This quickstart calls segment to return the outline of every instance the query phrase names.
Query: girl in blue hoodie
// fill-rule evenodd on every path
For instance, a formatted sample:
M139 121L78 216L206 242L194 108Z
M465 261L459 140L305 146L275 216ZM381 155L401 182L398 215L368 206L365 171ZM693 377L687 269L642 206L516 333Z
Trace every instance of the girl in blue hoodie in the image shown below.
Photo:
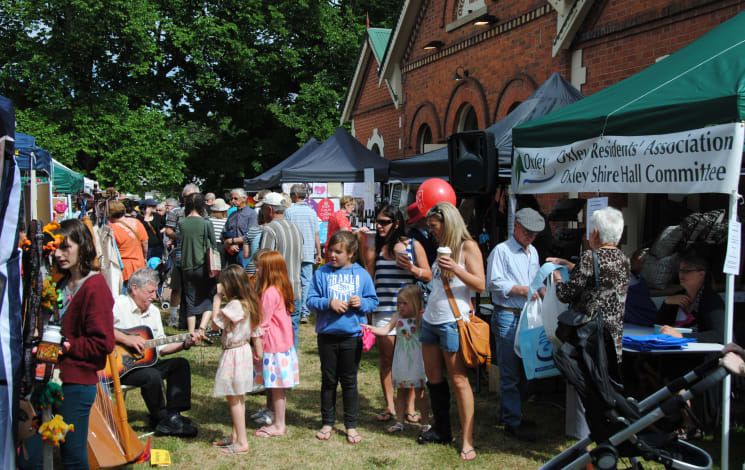
M357 424L358 404L357 374L362 350L361 325L367 323L366 316L376 310L378 302L373 281L367 271L355 262L355 255L358 251L358 241L355 235L347 231L338 231L332 235L328 245L327 263L316 271L307 301L308 308L316 311L316 333L322 373L321 400L322 428L316 432L316 439L330 440L335 420L336 385L341 382L344 411L344 422L348 442L354 445L363 439L356 429Z

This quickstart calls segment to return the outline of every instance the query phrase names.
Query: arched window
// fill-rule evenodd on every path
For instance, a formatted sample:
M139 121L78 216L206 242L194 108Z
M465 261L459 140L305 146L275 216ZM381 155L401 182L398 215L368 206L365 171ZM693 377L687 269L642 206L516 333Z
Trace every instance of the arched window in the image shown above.
M522 102L520 101L514 101L509 107L507 113L508 114L510 113L518 107Z
M464 104L460 111L459 116L457 122L457 132L460 132L473 130L477 130L479 129L477 116L474 108L469 104Z
M431 129L428 124L424 123L420 128L418 133L417 146L417 153L421 154L426 152L425 146L431 144L433 139Z
M456 3L455 18L456 20L465 17L479 9L485 8L485 4L484 0L460 0Z
M381 151L377 143L376 144L372 144L374 145L369 149L373 152L379 156L381 155Z

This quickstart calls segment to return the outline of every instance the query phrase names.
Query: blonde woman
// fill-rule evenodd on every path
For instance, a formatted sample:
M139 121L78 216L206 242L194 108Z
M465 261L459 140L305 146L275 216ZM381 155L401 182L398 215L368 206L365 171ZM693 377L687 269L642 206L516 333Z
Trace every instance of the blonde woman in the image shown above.
M447 444L452 441L449 413L450 395L449 385L444 375L445 370L452 381L463 433L463 439L460 456L464 460L472 460L476 458L473 440L474 398L462 357L458 352L460 348L457 322L443 284L448 282L461 316L471 315L471 292L482 292L486 286L483 259L478 244L472 239L458 210L449 202L440 202L427 213L427 225L431 234L437 241L440 248L447 247L452 251L450 255L440 254L432 269L433 277L432 288L422 320L420 336L434 422L432 428L422 433L418 439L419 443L434 443Z

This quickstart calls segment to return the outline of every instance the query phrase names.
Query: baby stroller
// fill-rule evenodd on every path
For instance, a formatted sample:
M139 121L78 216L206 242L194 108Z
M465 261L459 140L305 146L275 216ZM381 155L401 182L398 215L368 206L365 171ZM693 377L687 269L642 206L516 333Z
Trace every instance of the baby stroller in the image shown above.
M565 341L554 350L555 363L568 382L575 387L585 408L585 415L591 435L552 459L541 468L545 470L564 469L584 469L591 463L600 470L615 469L624 458L630 464L625 468L642 469L640 459L657 462L669 469L703 470L712 468L712 460L707 452L685 441L678 439L675 430L687 401L719 383L728 373L720 367L718 357L710 360L639 402L623 396L621 387L612 381L608 374L608 366L601 320L597 317L584 325L567 327L562 324L556 334ZM597 445L591 450L586 450L593 442Z

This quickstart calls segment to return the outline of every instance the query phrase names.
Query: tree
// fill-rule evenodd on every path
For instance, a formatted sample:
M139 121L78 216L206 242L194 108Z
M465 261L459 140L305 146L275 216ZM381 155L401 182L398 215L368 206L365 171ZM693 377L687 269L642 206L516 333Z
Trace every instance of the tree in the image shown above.
M392 25L401 1L384 0L359 2L312 0L49 0L0 0L0 35L8 46L0 49L0 88L19 108L19 128L38 133L38 141L63 162L124 188L180 186L184 179L198 178L214 189L232 187L286 157L311 135L324 140L338 124L341 102L353 72L364 31L366 11L376 26L386 12Z

